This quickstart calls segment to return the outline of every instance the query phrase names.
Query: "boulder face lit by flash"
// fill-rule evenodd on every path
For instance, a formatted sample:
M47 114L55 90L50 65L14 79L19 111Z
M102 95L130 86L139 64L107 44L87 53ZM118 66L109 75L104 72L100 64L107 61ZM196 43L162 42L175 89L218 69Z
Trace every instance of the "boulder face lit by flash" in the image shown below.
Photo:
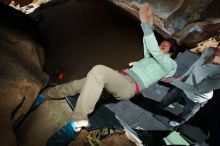
M151 4L153 6L155 14L155 18L154 27L156 31L165 37L171 37L176 40L178 44L190 47L195 47L197 43L207 39L212 36L216 35L220 26L220 15L218 11L220 7L220 3L216 0L193 0L195 1L189 0L165 0L167 1L161 0L148 0L147 2ZM147 1L144 0L109 0L117 6L125 10L133 15L138 18L138 7L143 3Z

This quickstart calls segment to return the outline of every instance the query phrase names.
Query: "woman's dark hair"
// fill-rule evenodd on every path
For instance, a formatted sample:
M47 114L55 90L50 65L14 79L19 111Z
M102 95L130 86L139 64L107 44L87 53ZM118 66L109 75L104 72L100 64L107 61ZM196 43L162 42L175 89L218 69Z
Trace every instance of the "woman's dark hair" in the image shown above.
M168 41L171 45L171 46L168 53L169 53L173 54L171 56L172 58L176 58L177 54L178 54L178 50L176 45L176 41L172 39L165 39L165 41Z

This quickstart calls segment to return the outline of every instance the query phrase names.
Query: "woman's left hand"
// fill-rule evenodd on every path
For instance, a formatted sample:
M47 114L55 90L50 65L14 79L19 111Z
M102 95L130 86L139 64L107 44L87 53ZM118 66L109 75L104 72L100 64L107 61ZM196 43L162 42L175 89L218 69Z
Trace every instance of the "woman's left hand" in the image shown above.
M173 77L170 77L161 79L160 81L167 83L171 83L172 81L177 80L181 81L184 80L184 77L182 76L177 78Z
M167 77L169 78L164 78L159 81L161 81L166 83L170 83L177 78L171 77Z

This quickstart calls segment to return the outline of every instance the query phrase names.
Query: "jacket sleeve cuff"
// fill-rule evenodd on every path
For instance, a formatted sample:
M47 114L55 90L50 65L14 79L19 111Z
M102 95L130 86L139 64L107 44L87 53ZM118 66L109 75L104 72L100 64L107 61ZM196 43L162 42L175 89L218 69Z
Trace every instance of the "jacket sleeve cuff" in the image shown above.
M153 33L153 27L147 22L143 22L145 23L141 23L141 26L145 36L149 35Z

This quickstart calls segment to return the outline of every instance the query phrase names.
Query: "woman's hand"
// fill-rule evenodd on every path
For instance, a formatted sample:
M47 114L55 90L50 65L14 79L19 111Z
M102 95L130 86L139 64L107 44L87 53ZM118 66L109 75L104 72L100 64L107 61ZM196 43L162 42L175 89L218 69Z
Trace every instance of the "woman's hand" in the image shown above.
M167 78L164 78L159 81L161 81L166 83L170 83L177 78L171 77Z
M153 8L147 3L145 3L141 5L140 8L139 13L140 21L143 23L147 22L151 24L152 26L153 24L154 19Z
M176 78L174 77L164 78L159 81L161 81L166 83L170 83L175 80L180 80L180 81L184 80L184 77L183 76Z

